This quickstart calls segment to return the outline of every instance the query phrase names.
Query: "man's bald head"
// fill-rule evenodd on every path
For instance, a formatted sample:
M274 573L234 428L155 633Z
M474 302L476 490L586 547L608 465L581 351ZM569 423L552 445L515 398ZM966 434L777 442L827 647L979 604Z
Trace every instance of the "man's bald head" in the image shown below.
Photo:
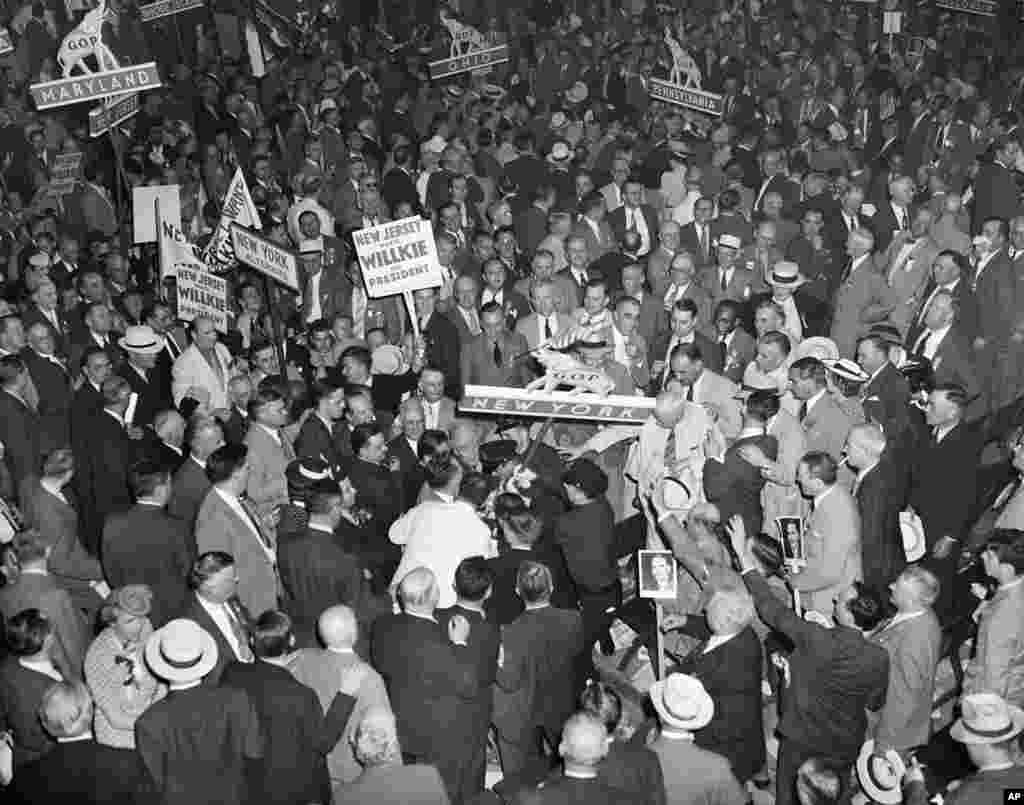
M354 612L350 607L342 605L336 605L325 610L318 619L318 633L325 646L329 648L351 648L356 642L358 635L358 626Z
M675 426L683 417L686 401L682 395L674 391L665 391L657 396L653 415L658 424L667 429Z
M577 713L569 718L564 727L559 752L567 765L596 767L608 753L607 731L604 725L592 715L584 713Z
M852 428L848 437L850 441L856 443L874 459L880 458L886 447L886 438L881 428L875 424L861 424Z
M178 446L182 443L184 436L186 423L183 417L176 410L170 409L160 410L155 416L153 424L154 431L162 440L173 443Z
M397 593L398 600L404 610L408 611L432 613L436 607L439 597L439 589L433 572L429 568L420 567L411 571L403 577L398 586Z

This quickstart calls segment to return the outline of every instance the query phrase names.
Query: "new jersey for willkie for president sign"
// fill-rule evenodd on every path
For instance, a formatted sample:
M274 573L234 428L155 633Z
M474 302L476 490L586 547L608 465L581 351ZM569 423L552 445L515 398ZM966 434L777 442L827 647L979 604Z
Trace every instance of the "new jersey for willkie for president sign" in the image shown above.
M368 297L378 298L442 285L443 281L431 223L417 216L354 231L352 235Z

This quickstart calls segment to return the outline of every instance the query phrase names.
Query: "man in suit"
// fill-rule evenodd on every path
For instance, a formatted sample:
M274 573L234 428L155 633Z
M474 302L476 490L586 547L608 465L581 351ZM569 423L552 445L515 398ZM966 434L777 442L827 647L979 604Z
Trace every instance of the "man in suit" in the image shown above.
M590 258L586 245L585 239L578 235L570 235L565 241L565 254L568 264L565 268L557 272L553 278L560 290L560 294L566 305L566 312L571 312L582 306L585 286L590 278L589 270Z
M841 196L839 209L825 220L825 232L833 250L840 256L844 251L850 235L857 230L863 228L867 225L867 219L862 215L861 210L865 200L864 190L860 185L851 183Z
M343 431L347 434L346 426L343 420L345 412L345 392L343 388L328 380L313 383L311 391L312 412L304 420L295 439L294 450L296 457L303 460L316 459L325 461L335 473L340 473L345 463L351 456L351 445L343 435Z
M607 212L613 212L624 204L624 186L630 174L630 164L628 159L622 158L616 158L612 161L610 174L612 181L602 187L599 191L605 199Z
M155 797L164 802L212 799L224 805L240 805L247 800L246 773L249 765L258 769L264 758L265 747L256 710L246 693L239 689L200 684L218 662L218 646L211 634L193 621L178 618L152 634L146 644L146 660L155 675L169 682L171 695L151 705L135 723L136 747L153 784Z
M971 347L979 331L978 309L977 300L971 288L972 269L969 262L965 256L950 250L943 250L933 260L930 277L917 296L920 304L914 309L907 325L905 343L908 350L913 350L926 326L925 320L932 301L939 292L948 292L956 302L956 329Z
M556 192L553 186L548 183L543 163L537 160L544 171L543 178L532 190L527 189L522 182L529 181L524 175L512 180L518 182L522 193L531 199L531 205L516 217L515 228L516 239L525 254L532 256L540 244L548 234L548 222L550 213L556 202ZM506 165L506 175L513 176L508 171L515 162ZM531 159L537 159L534 155L530 154Z
M174 474L171 494L167 506L168 513L188 526L190 550L195 554L195 541L192 535L198 511L211 485L206 474L206 463L210 455L224 444L223 430L216 419L210 418L197 423L192 429L189 444L189 455Z
M266 388L258 390L249 404L251 425L246 435L244 443L247 449L248 478L245 495L261 515L269 514L275 507L288 502L288 491L285 473L288 465L295 457L295 452L287 435L283 430L290 418L287 402L278 390L271 388Z
M973 346L977 350L1004 340L1012 330L1020 310L1019 281L1008 252L1009 228L1005 218L991 218L983 221L981 235L975 239L976 267L971 283L976 301L979 328Z
M70 444L70 424L72 400L72 390L71 379L66 365L56 354L51 330L45 323L37 323L29 326L27 333L28 346L20 353L39 398L37 409L40 419L40 448L42 453Z
M475 655L479 688L477 696L472 704L473 716L465 721L471 732L463 737L468 756L462 770L456 801L469 802L484 789L485 783L487 735L491 720L493 701L492 686L495 680L500 642L500 628L488 619L483 606L492 593L493 575L486 560L481 555L462 559L455 573L454 583L457 599L453 606L435 611L441 630L447 630L449 621L457 615L466 619L471 625L466 647Z
M121 369L122 374L137 397L131 424L140 427L151 425L157 412L173 407L170 382L170 377L161 377L157 371L158 356L164 348L163 340L147 325L136 325L128 328L125 335L119 339L118 344L128 357Z
M123 420L131 398L130 386L121 377L114 375L105 380L102 385L104 407L87 421L85 439L74 444L76 464L76 493L80 508L82 544L94 555L99 555L103 528L106 517L115 512L127 509L132 504L127 474L144 446L137 433Z
M144 771L136 752L98 744L92 736L92 723L95 707L88 688L80 682L64 681L52 685L43 696L38 715L44 729L56 742L55 746L38 760L18 766L16 777L6 794L13 801L30 805L70 805L74 803L93 805L113 801L127 803L143 800L146 788Z
M355 706L356 682L362 678L355 674L345 676L322 707L316 691L297 677L294 663L297 658L291 619L282 611L268 611L258 618L252 627L252 648L257 662L249 663L233 662L224 669L219 685L245 690L256 711L265 747L260 789L268 803L330 802L330 779L325 758L342 739Z
M798 417L805 434L807 450L826 452L837 462L841 459L846 438L854 424L849 415L836 401L828 389L826 367L819 359L812 357L803 357L794 362L789 369L791 394L799 401Z
M368 509L373 516L371 528L373 544L368 546L375 557L371 570L381 577L391 578L400 558L400 551L389 542L387 534L391 526L405 509L403 490L397 462L387 461L387 443L384 432L378 423L370 421L355 426L351 434L351 442L354 458L349 467L348 479L356 491L356 505Z
M691 299L683 298L672 305L670 323L672 328L656 337L650 348L649 359L652 388L660 389L670 375L670 361L673 350L679 346L692 344L700 349L704 365L714 371L718 371L722 368L721 359L721 351L713 341L698 331L699 322L699 313L696 303Z
M763 287L764 283L756 277L752 271L737 264L737 260L742 243L734 234L723 234L715 240L717 264L705 268L699 276L699 282L711 297L711 308L724 299L731 299L745 303L752 295Z
M340 239L321 235L319 218L315 212L309 210L300 215L299 223L302 235L304 277L302 319L308 323L322 319L329 320L338 313L350 313L352 309L352 285L343 269L344 247Z
M374 625L372 641L373 663L385 680L398 725L399 739L406 762L431 762L438 768L451 797L457 797L467 748L449 737L470 735L474 712L471 707L479 692L478 669L475 652L467 646L471 625L462 615L452 615L445 633L434 618L439 592L433 573L425 568L417 568L406 575L398 586L397 595L403 613L379 618Z
M690 253L699 269L703 270L714 263L715 258L714 247L714 237L712 233L712 222L716 205L711 197L699 197L693 205L693 220L682 227L680 231L680 248Z
M742 310L740 303L734 300L723 300L714 308L712 326L722 365L720 373L735 383L741 383L744 371L756 354L756 343L753 337L740 325Z
M870 220L870 225L875 237L875 247L880 252L885 252L895 235L899 232L909 230L911 226L911 205L913 201L915 189L914 180L909 176L900 175L891 179L888 185L889 199L887 203L880 206Z
M972 232L980 232L986 220L993 218L1006 218L1017 214L1019 207L1018 191L1015 176L1015 168L1021 149L1019 138L1011 136L1003 136L994 142L992 148L995 157L993 161L982 165L974 181L974 205L972 227Z
M983 387L979 380L974 365L973 353L969 340L960 331L956 321L958 310L954 298L948 291L939 291L932 298L923 321L924 327L913 344L908 344L910 354L926 358L930 361L936 383L956 383L964 388L970 402L968 413L970 420L982 416L987 407Z
M336 801L352 805L376 805L383 801L401 802L405 805L448 805L451 801L439 773L432 764L403 764L395 718L388 708L374 707L368 709L357 723L352 740L354 755L363 770L357 779L336 790Z
M786 174L785 157L783 152L775 150L765 151L761 158L761 172L764 178L755 197L754 212L763 212L765 196L771 193L779 193L783 202L783 208L788 211L793 209L800 201L800 187L797 183L790 180Z
M445 382L443 373L438 369L428 366L421 370L418 386L418 393L423 406L424 418L424 429L431 430L449 432L454 424L457 413L457 407L454 399L444 396Z
M575 323L571 316L558 312L556 307L557 291L552 279L539 279L531 283L530 294L534 312L516 321L515 329L525 340L530 350L534 350L539 346L558 334L567 331Z
M696 304L700 321L700 328L703 334L710 336L713 330L711 322L712 305L711 294L697 281L697 269L692 255L688 252L679 252L672 260L669 266L667 282L660 297L663 301L664 309L670 314L661 313L661 321L657 330L664 331L671 318L671 311L675 303L683 299L690 299Z
M542 736L554 745L567 716L573 712L576 686L574 671L579 656L584 650L583 625L579 611L554 608L550 603L553 588L551 572L544 564L528 561L521 563L517 572L516 590L525 605L524 613L502 630L502 650L495 684L493 722L497 730L502 769L506 776L521 775L526 778L543 771L540 742Z
M885 278L878 269L872 254L875 242L873 233L866 229L857 229L847 238L847 254L849 259L840 278L840 285L835 297L832 324L829 336L837 345L840 356L848 357L854 354L858 339L867 332L870 325L885 320L891 311L890 291Z
M882 624L872 635L872 639L883 646L889 654L890 673L885 702L873 731L875 754L882 754L894 749L902 754L928 743L932 729L931 719L936 670L941 654L942 630L932 607L939 595L939 581L932 572L918 565L912 565L904 570L889 586L896 613L892 619Z
M928 104L921 89L915 87L910 92L911 97L907 101L908 108L906 117L902 151L904 158L904 169L910 177L916 176L919 167L930 163L934 155L933 147L935 139L936 126Z
M113 339L112 332L112 316L110 307L106 303L94 302L87 306L84 318L85 329L77 337L73 337L69 350L71 365L79 365L85 350L89 346L98 346L106 352L115 371L119 370L124 357L122 352Z
M636 231L640 237L640 247L636 256L641 257L648 255L657 243L659 227L657 215L651 205L643 203L644 184L638 179L632 176L626 182L623 188L623 205L609 214L608 221L617 242L621 242L626 231Z
M882 414L874 416L885 433L895 436L901 432L907 421L907 404L910 394L910 389L903 375L890 360L890 342L881 331L866 336L858 342L856 355L857 362L868 378L861 389L862 402L875 401Z
M529 374L525 355L528 351L526 339L520 334L507 331L503 309L496 303L490 302L482 308L480 316L482 333L461 347L461 377L463 383L480 385L522 387L529 381Z
M964 472L963 467L976 467L981 447L979 435L973 427L963 422L968 401L967 393L961 385L939 382L929 396L925 419L932 432L930 438L916 449L911 468L909 504L921 519L928 551L930 568L936 573L943 588L938 609L941 617L952 603L951 585L956 566L959 546L965 537L976 494L977 478L975 472Z
M592 191L582 198L580 205L580 217L573 230L573 234L582 237L586 243L588 254L592 260L597 260L607 253L615 249L617 241L610 225L606 217L608 211L604 197L598 191Z
M446 380L446 393L453 398L459 398L461 391L459 372L460 368L460 337L457 325L437 311L438 296L435 287L414 291L413 297L419 324L419 331L425 346L424 364L438 368L443 372Z
M492 258L485 262L482 269L483 283L479 304L480 308L491 302L498 304L505 313L508 330L514 329L516 322L530 313L530 305L526 298L512 287L508 282L509 274L505 262L498 258Z
M276 539L268 520L259 514L253 503L242 497L248 485L249 468L248 449L244 446L227 445L215 451L207 461L207 474L212 486L198 512L195 529L197 549L200 555L213 551L222 551L232 556L238 577L238 597L248 611L261 613L269 609L276 609L282 591L277 566Z
M139 462L130 471L130 483L136 503L129 511L111 513L104 526L101 555L107 581L115 588L133 584L145 584L154 592L150 618L157 629L181 613L188 603L187 577L192 566L193 556L190 552L191 534L187 524L170 516L165 509L171 493L171 477L166 468L149 462Z
M931 277L932 267L941 249L931 231L937 215L923 205L916 210L909 230L900 230L892 240L885 254L880 256L879 266L884 262L887 281L892 291L891 302L894 306L888 321L905 333L913 318L917 304L921 301L925 286Z
M770 291L754 295L751 299L747 309L754 312L763 301L773 301L785 312L785 331L795 343L809 337L822 336L827 332L828 320L828 305L800 289L808 282L796 263L788 261L778 261L772 268L766 278Z
M681 382L685 389L684 395L688 401L700 404L708 411L713 421L717 422L720 431L727 440L732 441L738 437L741 429L742 417L737 396L739 389L736 384L724 376L706 368L703 353L695 343L676 346L671 353L669 364L671 376Z
M31 295L32 304L25 312L23 316L23 324L26 330L30 329L34 324L43 324L47 328L54 340L55 350L58 354L66 355L69 344L70 324L68 320L59 310L59 297L56 285L51 280L43 280Z
M106 353L98 347L90 347L83 355L79 366L69 365L69 373L73 375L77 372L81 371L82 383L72 394L70 421L72 444L76 446L84 441L88 431L88 424L94 415L103 409L102 383L112 374L112 365Z
M355 502L355 494L350 485L340 486L335 482L317 482L307 501L308 521L306 528L281 540L278 551L282 581L289 594L290 606L295 622L296 636L302 646L314 646L316 642L316 623L322 612L335 604L344 604L363 616L362 570L356 557L343 551L334 538L334 532L340 522L343 510L350 511Z
M154 418L151 436L147 433L147 446L145 452L159 464L167 468L172 474L176 472L188 457L185 452L184 443L186 428L186 422L176 409L170 408L158 411Z
M797 483L804 497L813 501L813 511L806 523L804 537L806 566L793 579L794 587L800 591L804 608L827 614L832 611L836 597L851 586L862 574L860 523L856 504L848 491L837 482L838 462L825 452L812 450L804 455L797 469Z
M172 390L175 404L179 405L193 388L205 389L209 394L209 406L211 410L228 409L227 384L230 378L233 360L227 348L218 341L219 337L213 319L199 315L191 324L192 344L185 349L174 363L172 371Z
M41 454L41 422L37 412L25 401L25 391L30 378L24 361L17 355L6 355L0 358L0 443L4 445L3 458L16 490L28 479L39 476Z
M616 301L627 296L636 299L640 306L636 334L643 339L649 351L656 336L668 328L668 318L665 313L663 297L659 298L644 289L645 275L644 267L637 262L630 262L623 267L621 274L622 289L615 297Z

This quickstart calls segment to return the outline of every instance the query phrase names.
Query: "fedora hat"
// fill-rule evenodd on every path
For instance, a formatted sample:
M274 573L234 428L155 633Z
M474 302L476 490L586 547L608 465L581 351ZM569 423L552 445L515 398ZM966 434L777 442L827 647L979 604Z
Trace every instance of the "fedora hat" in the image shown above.
M837 360L828 359L823 361L828 370L840 377L851 381L863 383L869 379L869 375L854 361L850 359L842 358Z
M657 681L652 684L649 691L652 703L663 725L672 728L690 731L694 731L708 725L714 713L714 703L701 682L697 678L679 673L672 673L666 679Z
M830 360L838 360L840 356L838 347L832 339L820 336L813 336L800 342L794 350L794 361L804 357L814 357L824 362Z
M1008 704L1002 697L993 693L984 692L962 696L961 701L962 716L955 722L950 731L950 736L956 741L966 744L989 744L998 743L1012 739L1024 730L1024 709Z
M405 363L404 357L400 348L394 345L386 344L374 350L371 356L371 374L376 375L396 375L400 374Z
M164 347L164 337L157 334L149 325L134 325L127 328L124 336L118 340L119 346L126 351L138 354L149 355L158 354Z
M906 766L896 751L891 749L880 756L874 754L875 740L868 740L863 745L856 762L856 770L861 789L870 800L881 805L897 805L903 801L901 782L906 772Z
M172 683L184 684L200 680L215 667L218 657L218 649L214 638L194 621L187 619L174 619L153 633L146 642L145 659L154 674Z
M779 261L773 267L767 279L768 285L792 288L796 288L807 282L807 280L800 271L798 266L795 262L787 261Z

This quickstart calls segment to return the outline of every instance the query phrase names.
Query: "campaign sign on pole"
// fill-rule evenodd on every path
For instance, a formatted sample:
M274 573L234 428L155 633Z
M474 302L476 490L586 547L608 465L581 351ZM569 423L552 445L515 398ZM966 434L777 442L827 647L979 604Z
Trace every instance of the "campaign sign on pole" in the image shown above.
M14 48L10 32L6 27L0 28L0 56L6 55L14 51Z
M207 316L213 320L218 331L227 333L228 319L228 292L226 279L194 267L179 265L176 270L177 309L179 318L189 322L200 316Z
M204 7L206 0L157 0L159 1L138 6L141 22L150 22L165 17Z
M232 244L231 229L233 223L252 229L261 229L260 215L253 201L241 168L237 168L225 196L222 208L220 221L209 242L204 257L207 265L214 271L222 272L232 267L236 260Z
M29 88L38 111L66 106L115 95L156 88L162 85L156 63L150 62L144 64L124 67L99 73L83 74L33 85Z
M59 153L55 158L50 173L50 185L52 190L59 194L69 193L73 188L75 180L81 176L83 156L82 152Z
M237 224L231 224L231 237L236 259L296 292L300 291L298 279L298 258L293 252L255 234Z
M472 414L491 413L505 416L551 418L557 419L598 421L622 424L637 424L646 422L656 403L655 398L639 396L580 394L563 391L530 391L520 388L497 387L477 385L467 385L459 404L459 411Z
M122 96L106 99L103 105L89 111L89 135L94 138L101 136L138 113L140 106L139 93L131 93Z
M466 72L474 71L488 68L492 65L509 61L508 45L503 44L495 47L471 51L455 57L430 62L428 66L431 79L435 80Z
M178 185L162 185L160 186L140 186L132 189L132 200L134 235L133 242L136 244L158 242L158 230L154 204L159 201L161 218L167 222L181 229L180 189Z
M982 16L993 17L997 15L999 3L995 0L937 0L936 5L939 8Z
M681 106L712 115L721 116L724 110L724 99L721 95L670 83L659 79L652 78L648 80L649 86L649 94L651 98Z
M416 215L404 219L354 231L352 234L367 294L373 299L443 285L443 279L440 265L438 261L431 223Z

